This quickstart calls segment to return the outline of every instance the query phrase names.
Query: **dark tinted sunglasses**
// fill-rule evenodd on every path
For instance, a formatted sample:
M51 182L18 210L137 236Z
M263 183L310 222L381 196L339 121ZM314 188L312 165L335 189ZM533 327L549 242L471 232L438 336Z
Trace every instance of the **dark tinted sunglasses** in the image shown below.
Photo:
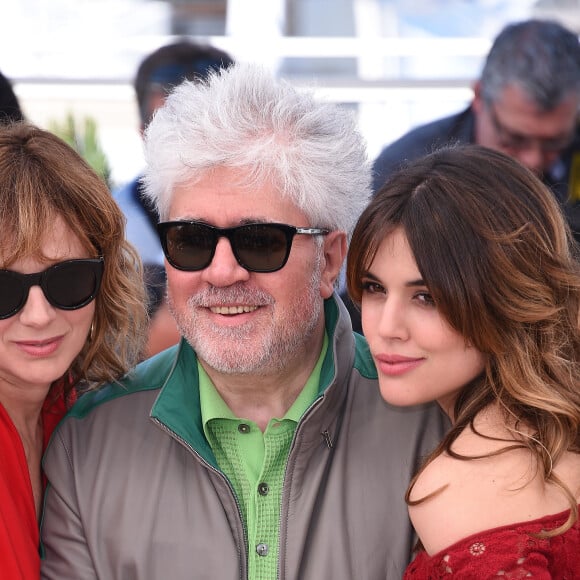
M103 257L92 259L79 259L64 261L56 264L41 272L29 274L23 274L9 270L0 270L0 320L13 316L23 308L28 298L29 291L32 286L40 286L47 300L52 306L64 310L74 310L84 307L94 299L99 289L103 271Z
M228 228L220 228L196 221L171 221L161 223L157 226L165 256L170 265L177 269L187 271L197 271L207 268L213 259L219 238L224 237L228 239L236 260L242 267L251 272L268 273L277 271L284 267L289 257L294 236L298 234L315 236L328 234L329 230L314 228L301 228L279 223L254 223Z

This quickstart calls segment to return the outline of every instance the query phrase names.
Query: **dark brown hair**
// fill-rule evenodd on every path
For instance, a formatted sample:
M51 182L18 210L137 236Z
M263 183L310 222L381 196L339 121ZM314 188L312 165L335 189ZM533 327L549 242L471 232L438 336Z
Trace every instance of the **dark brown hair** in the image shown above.
M134 81L142 127L146 127L150 121L153 113L150 103L151 91L158 91L169 92L184 80L197 81L206 79L211 72L231 66L234 62L233 58L227 53L215 47L194 42L186 38L181 38L175 42L161 47L149 54L141 61Z
M554 476L553 467L565 451L580 452L580 335L579 331L580 271L573 239L554 196L532 173L504 154L478 146L462 146L437 151L399 171L386 183L363 213L354 231L347 260L347 285L353 300L360 303L363 279L382 241L396 228L403 228L420 272L442 315L467 342L486 355L486 367L483 376L464 388L455 405L453 427L430 459L443 452L458 457L450 448L460 433L474 422L475 416L492 402L497 402L505 414L507 425L513 425L515 446L529 448L537 458L545 479L560 486L568 496L572 509L570 519L562 529L568 528L577 517L577 503L571 492ZM517 428L524 424L533 434L525 437Z

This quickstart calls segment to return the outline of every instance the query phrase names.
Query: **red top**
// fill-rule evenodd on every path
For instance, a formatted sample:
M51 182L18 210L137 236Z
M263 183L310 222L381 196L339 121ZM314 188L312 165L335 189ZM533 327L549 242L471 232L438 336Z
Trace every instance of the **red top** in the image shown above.
M0 403L0 578L8 580L38 580L40 576L39 529L29 473L23 445L17 430L4 407ZM46 400L42 411L43 429L43 453L55 427L66 412L66 407L62 389L56 386L50 391L59 393L56 399L52 396Z
M412 579L430 580L441 579L485 579L489 578L518 579L531 577L537 580L569 580L580 579L580 526L578 521L565 533L551 538L539 539L529 535L557 527L565 522L569 514L569 510L562 513L546 516L536 520L512 524L480 532L463 539L434 555L429 557L424 551L419 552L415 559L408 567L403 580Z

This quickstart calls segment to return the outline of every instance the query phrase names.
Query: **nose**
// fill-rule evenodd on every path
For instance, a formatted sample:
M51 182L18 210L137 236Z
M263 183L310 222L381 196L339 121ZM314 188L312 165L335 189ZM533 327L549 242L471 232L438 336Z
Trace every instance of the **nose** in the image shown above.
M222 236L218 241L213 259L207 268L203 269L201 273L203 280L217 287L225 287L230 286L238 282L248 280L250 272L241 266L237 261L233 253L229 240Z
M29 291L27 300L23 308L18 314L20 318L20 322L26 325L41 327L52 321L56 315L55 308L47 300L42 290L39 286L32 286Z
M404 307L400 300L393 296L389 296L384 302L378 323L378 332L381 337L385 339L406 340L409 338L409 330L407 322L407 318Z

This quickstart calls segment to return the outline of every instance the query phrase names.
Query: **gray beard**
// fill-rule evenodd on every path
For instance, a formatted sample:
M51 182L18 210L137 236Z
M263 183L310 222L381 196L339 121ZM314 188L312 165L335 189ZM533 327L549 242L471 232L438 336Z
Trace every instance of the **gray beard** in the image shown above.
M181 333L196 352L198 358L221 374L232 374L265 375L282 371L301 357L307 350L314 332L318 325L323 312L323 301L320 295L320 260L317 260L310 285L301 293L296 295L282 318L276 318L276 307L274 299L263 291L248 288L241 284L226 288L209 288L187 300L188 311L184 313L176 311L170 296L168 296L169 306ZM264 319L236 327L221 327L211 324L199 314L199 308L225 303L237 303L253 305L273 305L270 322L265 324Z

